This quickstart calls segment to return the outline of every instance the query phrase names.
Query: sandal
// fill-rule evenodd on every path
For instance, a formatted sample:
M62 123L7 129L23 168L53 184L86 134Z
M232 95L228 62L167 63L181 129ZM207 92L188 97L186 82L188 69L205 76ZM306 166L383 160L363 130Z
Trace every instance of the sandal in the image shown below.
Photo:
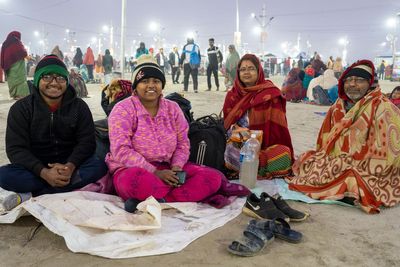
M284 220L280 218L274 220L268 221L263 220L263 221L252 220L248 223L252 225L253 225L260 229L264 232L271 232L275 235L274 236L285 241L293 243L299 243L302 239L303 234L299 232L291 229L289 224Z
M243 232L244 236L242 239L233 241L228 247L229 252L236 255L245 257L254 256L265 248L265 246L269 243L274 240L274 235L271 231L265 230L265 231L259 228L252 224L249 224Z

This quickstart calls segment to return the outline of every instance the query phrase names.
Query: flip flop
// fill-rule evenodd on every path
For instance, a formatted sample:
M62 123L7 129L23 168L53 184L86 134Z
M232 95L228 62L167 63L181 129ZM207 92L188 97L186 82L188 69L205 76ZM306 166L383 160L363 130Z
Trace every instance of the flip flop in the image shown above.
M251 220L250 223L251 224L261 229L266 232L271 232L275 235L274 236L285 241L293 243L297 243L301 242L303 234L299 232L291 229L289 224L284 220L280 218L277 219L268 221L261 221Z
M264 249L267 244L273 241L275 235L270 231L264 231L255 226L256 225L249 224L243 232L244 236L242 239L233 241L227 248L229 252L235 255L246 257L254 256Z

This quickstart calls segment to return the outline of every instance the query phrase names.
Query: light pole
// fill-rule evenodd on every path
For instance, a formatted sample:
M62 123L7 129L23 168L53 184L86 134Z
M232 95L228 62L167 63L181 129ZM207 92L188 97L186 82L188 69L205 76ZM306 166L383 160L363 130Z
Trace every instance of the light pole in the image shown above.
M347 54L347 46L349 43L348 39L346 38L348 37L344 37L340 38L338 42L339 42L339 44L343 46L342 57L342 61L344 66L348 65L347 64L346 60Z
M397 30L400 18L400 13L399 11L396 15L396 17L390 18L387 21L387 26L393 29L393 30L392 34L388 34L386 37L387 41L389 41L391 45L392 51L392 74L395 67L396 57L396 48L397 34Z
M120 41L121 45L120 53L121 61L121 77L123 80L123 76L125 71L125 38L126 12L126 0L122 0L121 22L121 37Z
M274 17L270 17L267 22L266 18L267 18L266 12L266 8L264 3L262 9L262 14L257 16L253 13L250 15L259 23L261 31L260 32L261 51L262 56L263 55L265 54L265 50L264 48L267 35L266 29L269 24L270 26L271 21L275 18Z
M236 0L236 31L234 33L234 44L237 50L237 51L241 51L241 33L239 29L239 0Z

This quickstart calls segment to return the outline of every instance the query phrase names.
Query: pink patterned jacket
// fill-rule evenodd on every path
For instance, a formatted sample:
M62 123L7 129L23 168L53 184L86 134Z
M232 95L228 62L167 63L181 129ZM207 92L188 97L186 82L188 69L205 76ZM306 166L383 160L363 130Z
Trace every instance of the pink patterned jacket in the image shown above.
M112 175L121 168L136 167L144 168L150 172L154 172L156 168L151 162L165 162L173 166L183 167L188 160L189 156L190 143L188 137L188 124L178 104L172 101L160 97L159 104L159 109L156 116L152 117L144 107L137 96L132 96L115 105L108 119L110 143L110 153L108 153L105 160Z

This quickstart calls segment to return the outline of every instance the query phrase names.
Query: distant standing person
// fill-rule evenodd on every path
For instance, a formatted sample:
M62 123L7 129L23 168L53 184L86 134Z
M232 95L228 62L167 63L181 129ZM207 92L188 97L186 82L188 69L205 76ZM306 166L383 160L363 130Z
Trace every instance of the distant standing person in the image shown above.
M177 83L177 84L179 83L180 69L179 64L179 60L180 56L178 52L178 49L175 45L173 48L173 51L170 52L169 57L169 63L171 67L172 71L172 79L174 84Z
M333 69L333 67L334 61L332 56L330 56L327 62L327 68L329 69Z
M95 62L94 55L94 54L91 48L89 47L88 47L84 58L82 63L86 65L88 71L89 81L92 82L94 81L93 71Z
M113 57L112 57L109 49L106 49L105 51L105 55L103 56L103 60L102 62L104 70L104 72L105 84L109 84L111 80L111 76L113 65Z
M304 62L302 56L299 56L299 59L297 63L297 67L301 70L304 70Z
M233 85L236 77L237 70L237 66L240 60L240 57L233 44L230 44L228 50L229 48L229 53L226 60L225 64L226 72L226 76L228 80L227 87L229 86L229 87Z
M149 52L147 48L146 49L145 44L144 42L140 42L139 47L140 48L137 48L135 57L136 59L140 57L141 55L145 54L149 54Z
M198 69L200 66L201 55L200 54L200 49L198 45L194 43L194 39L193 38L189 38L187 39L187 43L188 44L184 45L183 50L181 56L180 64L183 65L184 73L184 91L188 91L189 79L189 75L191 75L192 76L194 92L198 94ZM194 61L197 61L196 64L194 64Z
M385 72L385 62L383 59L379 67L379 73L378 73L379 75L379 79L384 80L385 76L384 74Z
M74 55L73 61L73 65L77 67L78 67L78 70L83 63L83 54L80 48L78 47L76 50L75 57Z
M55 55L62 61L64 61L64 56L58 45L56 45L51 52L51 54Z
M209 41L209 47L207 50L208 57L207 76L208 91L210 91L212 86L211 85L211 74L213 74L215 80L215 84L218 92L219 88L218 70L220 66L221 67L223 56L219 48L214 45L214 38L210 38Z
M17 100L25 96L29 95L29 90L27 82L27 75L25 65L25 57L27 56L27 52L24 46L21 41L21 33L17 31L12 31L14 32L9 33L6 40L3 42L1 50L1 67L4 69L8 84L10 97Z
M159 52L157 53L155 57L157 62L157 63L164 74L165 74L165 70L166 64L168 61L165 55L164 54L164 50L163 48L159 48Z

